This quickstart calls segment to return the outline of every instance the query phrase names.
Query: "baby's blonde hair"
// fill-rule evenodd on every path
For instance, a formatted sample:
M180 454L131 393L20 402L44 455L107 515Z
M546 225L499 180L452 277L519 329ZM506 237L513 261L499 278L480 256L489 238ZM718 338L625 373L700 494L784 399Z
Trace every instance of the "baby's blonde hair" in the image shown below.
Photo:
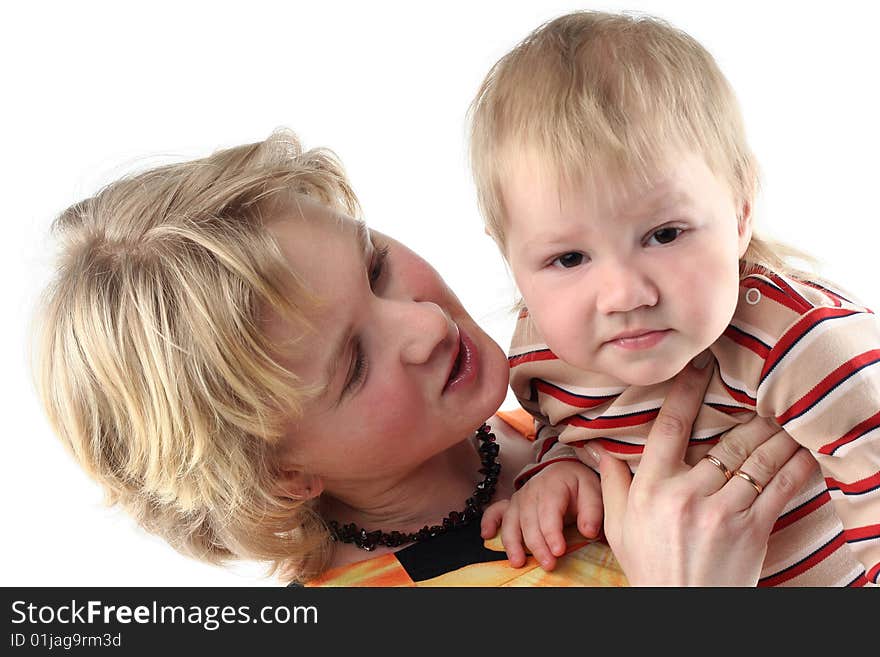
M285 418L295 416L313 391L278 363L279 346L263 336L267 312L274 312L306 330L313 299L291 270L264 224L273 210L301 195L352 216L359 216L358 203L339 162L329 150L303 151L295 135L281 130L263 142L222 150L202 159L159 167L118 181L62 213L52 225L61 245L56 274L39 307L34 369L40 395L52 427L86 472L103 486L109 504L120 504L146 529L161 536L180 552L214 563L236 558L267 561L272 571L300 580L322 570L328 554L328 534L312 505L276 493L276 454Z
M589 181L600 172L612 176L635 176L645 181L661 166L670 148L694 149L702 154L711 170L727 182L738 206L746 202L753 208L759 182L757 162L748 144L739 106L733 91L711 55L691 36L654 17L586 11L565 15L541 25L492 67L471 106L470 154L479 203L488 230L506 255L505 212L502 187L516 159L526 153L538 156L541 165L567 184ZM787 260L792 257L807 259L804 253L754 234L743 263L796 273Z

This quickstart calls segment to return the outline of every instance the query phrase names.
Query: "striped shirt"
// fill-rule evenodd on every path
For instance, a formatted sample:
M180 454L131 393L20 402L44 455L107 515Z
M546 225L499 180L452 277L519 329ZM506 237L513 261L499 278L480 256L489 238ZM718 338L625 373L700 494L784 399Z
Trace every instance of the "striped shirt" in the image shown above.
M685 461L695 465L725 431L758 415L773 419L814 455L821 468L785 509L773 529L758 586L859 586L877 583L880 572L880 323L871 311L827 287L763 271L741 279L739 301L731 324L710 348L717 362L693 431ZM517 487L546 465L561 460L592 460L580 447L592 440L636 469L650 429L664 399L669 382L648 386L629 386L606 375L579 370L559 360L542 341L526 310L519 317L510 352L511 386L521 405L536 418L535 461L518 474Z

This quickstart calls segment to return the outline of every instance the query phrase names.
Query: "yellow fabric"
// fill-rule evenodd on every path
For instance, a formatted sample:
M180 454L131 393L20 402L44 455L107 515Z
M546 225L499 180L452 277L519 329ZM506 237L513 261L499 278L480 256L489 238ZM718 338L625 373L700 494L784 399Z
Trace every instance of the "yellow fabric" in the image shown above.
M553 571L545 572L531 556L522 568L513 568L507 560L472 564L428 580L413 582L393 553L332 569L305 585L312 587L497 587L591 587L628 586L626 578L607 544L597 541L589 542L567 530L570 551L559 559ZM496 538L483 542L488 549L501 550L500 538Z

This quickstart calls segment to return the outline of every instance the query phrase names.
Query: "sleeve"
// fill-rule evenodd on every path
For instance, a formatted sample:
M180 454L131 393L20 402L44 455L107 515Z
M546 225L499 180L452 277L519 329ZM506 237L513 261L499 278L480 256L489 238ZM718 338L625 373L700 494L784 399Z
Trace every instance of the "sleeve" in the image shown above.
M880 322L872 312L856 306L810 307L787 329L769 352L762 369L757 390L757 410L760 415L774 418L797 442L811 450L819 464L836 511L844 526L843 537L865 568L865 577L876 585L880 571Z
M548 361L556 361L556 357L543 342L530 318L527 310L523 308L518 317L508 356L510 367L510 385L521 407L532 416L534 422L533 461L521 469L514 479L514 487L518 490L533 476L551 464L561 461L569 461L582 462L577 456L574 448L559 441L559 435L563 427L551 424L532 389L534 376L542 372L542 364Z
M533 443L533 461L522 468L514 480L514 487L518 490L533 476L551 464L562 461L571 461L582 463L576 454L574 448L559 441L558 436L558 429L535 417L535 439Z

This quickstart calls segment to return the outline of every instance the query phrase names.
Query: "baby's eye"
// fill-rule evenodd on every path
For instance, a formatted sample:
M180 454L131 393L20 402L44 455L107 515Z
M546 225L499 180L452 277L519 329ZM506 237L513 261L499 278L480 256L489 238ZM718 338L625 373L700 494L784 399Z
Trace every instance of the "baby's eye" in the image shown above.
M584 254L576 252L568 252L554 259L551 263L555 266L565 268L572 268L581 265L585 260Z
M670 243L674 241L684 232L683 229L675 227L665 227L658 230L654 231L648 239L648 244L653 242L661 245Z

